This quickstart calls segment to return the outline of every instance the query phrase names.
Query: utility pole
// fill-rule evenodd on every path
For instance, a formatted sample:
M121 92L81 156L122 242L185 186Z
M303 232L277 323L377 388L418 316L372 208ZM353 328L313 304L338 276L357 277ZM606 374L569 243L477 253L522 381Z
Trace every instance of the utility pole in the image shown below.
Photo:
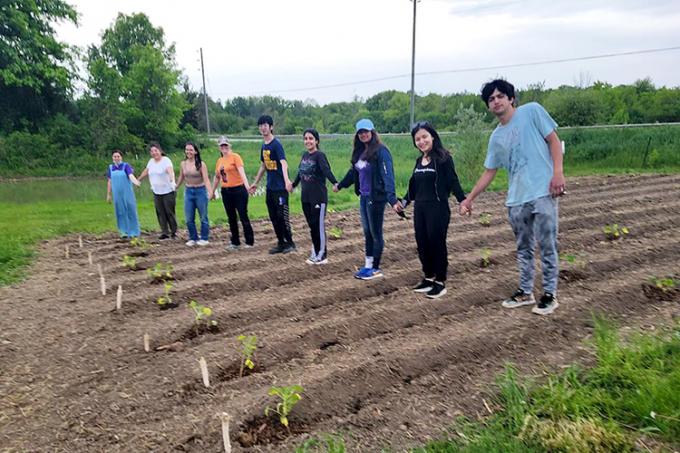
M202 48L200 48L201 67L203 87L204 103L206 122L206 129L208 136L210 133L210 125L208 109L208 104L206 88L205 79L204 65L203 60L203 55Z
M411 0L413 3L413 24L412 47L412 53L411 76L410 105L410 127L412 128L415 123L415 94L414 90L415 80L415 60L416 38L416 8L418 0Z

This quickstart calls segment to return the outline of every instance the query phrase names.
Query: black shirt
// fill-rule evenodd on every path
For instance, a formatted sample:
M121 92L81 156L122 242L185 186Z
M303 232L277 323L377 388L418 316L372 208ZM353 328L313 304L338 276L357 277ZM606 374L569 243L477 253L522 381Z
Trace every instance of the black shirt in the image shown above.
M426 165L423 166L420 159L415 166L413 175L414 179L414 197L415 201L437 201L437 195L435 189L435 184L436 172L434 164L432 160Z
M298 174L293 183L294 188L301 182L302 184L301 202L305 203L318 204L328 202L327 190L325 182L327 178L333 184L338 183L331 170L328 160L324 153L319 150L313 153L305 152L302 156L298 170Z

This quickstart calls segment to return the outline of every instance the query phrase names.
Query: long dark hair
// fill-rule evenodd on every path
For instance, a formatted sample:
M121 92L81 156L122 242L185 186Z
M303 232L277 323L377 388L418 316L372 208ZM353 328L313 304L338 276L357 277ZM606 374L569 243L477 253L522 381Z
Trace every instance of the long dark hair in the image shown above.
M371 132L371 139L368 144L364 144L358 137L358 130L354 137L352 157L350 162L354 165L362 156L366 161L374 160L382 143L377 132L374 129L369 132Z
M439 162L445 161L450 155L450 153L443 145L439 135L430 123L426 121L416 123L416 124L411 131L411 134L414 146L417 148L415 140L415 136L419 130L424 129L432 136L433 142L431 151L427 153Z
M189 141L185 143L185 147L188 146L192 146L194 149L196 153L195 158L195 163L197 171L201 171L202 162L200 154L200 151L198 147L194 142Z

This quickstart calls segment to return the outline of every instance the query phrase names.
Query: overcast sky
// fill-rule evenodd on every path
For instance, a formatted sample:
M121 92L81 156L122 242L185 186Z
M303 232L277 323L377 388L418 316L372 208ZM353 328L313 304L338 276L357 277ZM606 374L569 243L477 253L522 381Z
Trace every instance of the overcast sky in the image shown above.
M174 0L66 0L80 12L80 26L61 25L56 28L60 39L82 47L99 42L103 30L112 24L118 13L144 12L154 25L162 27L168 42L174 42L177 50L177 62L196 90L201 86L199 47L204 49L207 91L212 98L225 100L237 96L272 94L290 99L315 100L320 104L350 100L355 96L365 98L387 89L406 91L410 88L412 21L413 4L408 0L195 0L190 2ZM417 4L416 72L449 71L680 46L680 0L631 0L422 0ZM417 94L478 91L482 83L496 76L503 76L520 88L532 83L543 82L548 87L601 80L614 84L629 84L640 78L651 77L657 86L680 87L680 49L665 52L523 67L416 76ZM362 83L357 82L401 75L387 80ZM346 86L318 89L313 87L346 84Z

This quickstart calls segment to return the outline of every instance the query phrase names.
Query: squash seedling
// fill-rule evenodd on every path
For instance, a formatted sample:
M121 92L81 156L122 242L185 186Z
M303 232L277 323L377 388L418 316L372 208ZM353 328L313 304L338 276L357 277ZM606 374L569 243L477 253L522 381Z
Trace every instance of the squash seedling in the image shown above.
M586 267L586 262L583 256L583 253L568 253L564 252L559 254L560 260L564 261L570 265L577 268L581 268L581 269Z
M606 238L611 241L619 239L630 233L629 232L628 228L624 226L620 226L616 223L609 225L609 224L604 226L603 229Z
M487 227L489 227L491 222L491 214L487 212L482 212L479 217L479 221L480 225Z
M137 268L137 262L136 258L128 255L124 255L122 259L123 266L127 267L130 270L136 270Z
M173 268L170 263L157 263L151 268L147 269L147 273L152 279L152 281L165 281L170 280L173 278L172 274Z
M483 268L489 267L490 263L491 253L491 249L489 248L482 248L480 254L481 255L480 266Z
M194 316L194 327L197 335L198 335L200 326L203 322L207 328L217 326L217 321L210 319L213 315L213 311L210 307L204 306L198 303L194 300L191 300L188 304L189 308L193 310Z
M168 282L164 282L164 294L158 298L156 302L160 307L162 309L171 308L177 306L174 304L170 295L171 290L173 287L172 283Z
M289 385L291 386L279 387L271 387L268 393L271 396L278 396L281 400L281 402L277 403L276 408L265 407L265 416L269 416L270 411L277 414L282 425L286 427L290 433L288 417L293 408L301 399L301 394L304 390L302 386L298 385Z
M138 248L143 251L147 250L151 247L149 243L145 240L139 237L135 237L130 241L130 245L134 247Z
M678 285L678 281L671 277L651 277L650 280L653 285L665 293L674 290Z
M241 344L241 351L242 357L239 375L239 377L243 377L244 368L246 367L251 370L255 367L254 363L252 359L254 353L257 348L257 337L254 335L240 335L236 338Z
M341 228L337 226L332 226L328 231L329 236L333 239L338 239L342 238L343 232Z

